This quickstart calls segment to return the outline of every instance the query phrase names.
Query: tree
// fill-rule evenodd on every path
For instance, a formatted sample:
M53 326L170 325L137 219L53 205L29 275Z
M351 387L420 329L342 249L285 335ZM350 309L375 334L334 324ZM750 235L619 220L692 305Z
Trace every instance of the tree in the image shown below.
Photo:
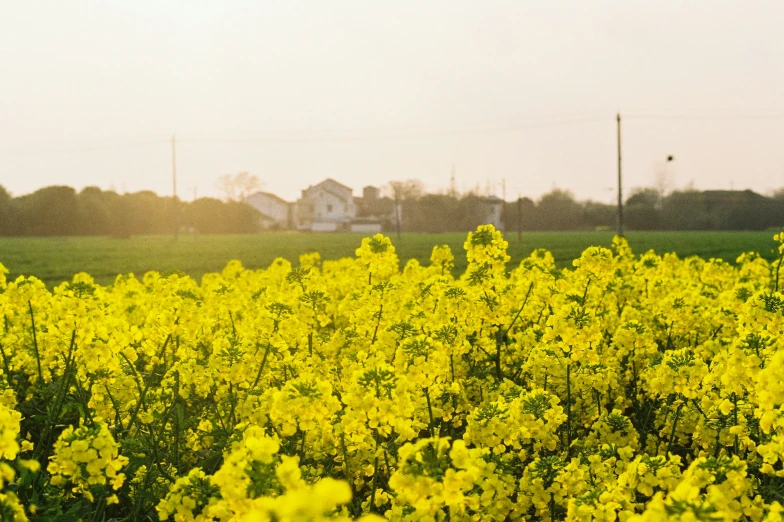
M488 198L469 193L465 195L457 201L456 211L453 228L456 224L459 230L471 230L485 223L488 218Z
M535 223L535 219L536 207L534 201L527 197L519 197L515 200L510 202L505 202L502 211L502 220L506 231L517 231L519 237L519 233L523 230L533 230Z
M644 187L634 189L631 196L626 201L624 211L626 224L630 229L637 230L655 230L661 228L661 213L662 199L659 188Z
M402 222L401 209L403 202L408 201L414 201L420 198L424 192L424 185L420 180L412 179L401 181L390 181L386 189L390 196L394 200L395 226L398 236L400 235Z
M390 181L386 189L392 199L396 201L411 200L419 199L425 193L423 181L414 179L408 179L410 180Z
M38 190L31 194L16 198L20 214L20 234L36 236L57 236L76 235L78 226L78 205L75 191L72 187L64 186L49 186Z
M201 198L191 202L186 211L186 220L199 234L241 233L255 232L259 230L259 212L254 208L246 203L230 201L225 202L212 198Z
M261 187L262 183L257 176L251 175L247 172L241 172L233 176L229 174L222 175L217 182L217 187L224 195L226 201L242 201L253 192Z
M537 212L539 219L539 223L542 228L552 230L566 230L580 228L582 209L580 204L576 202L573 195L570 191L559 189L555 189L540 198L537 207Z
M163 198L151 191L141 191L122 195L118 209L121 213L119 217L123 223L118 235L123 236L138 234L166 234L171 233L172 213L171 198Z
M664 198L662 205L662 220L663 228L675 230L708 230L713 228L714 224L711 219L711 215L706 210L704 193L688 187L684 190L673 192Z
M617 207L614 205L589 201L582 202L583 214L581 228L592 229L601 229L599 228L609 229L615 225L617 217Z
M83 189L77 196L77 200L79 220L79 225L77 231L78 235L107 235L111 233L111 209L118 195L113 192L104 192L98 187L91 186Z
M425 194L417 199L405 199L399 202L399 207L403 210L402 214L405 218L405 227L406 231L438 233L457 229L456 219L458 202L457 198L444 194Z
M16 235L16 229L18 225L17 221L16 210L12 196L1 184L0 186L0 236L9 236Z

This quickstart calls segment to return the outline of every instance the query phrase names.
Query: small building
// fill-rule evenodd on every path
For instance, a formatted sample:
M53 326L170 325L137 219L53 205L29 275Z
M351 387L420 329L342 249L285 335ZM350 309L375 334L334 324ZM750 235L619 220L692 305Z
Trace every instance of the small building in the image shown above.
M357 210L357 218L352 225L352 231L370 233L376 233L386 230L392 230L395 225L395 206L394 202L390 197L381 197L379 188L372 186L367 186L363 188L363 193L362 197L355 198Z
M347 231L351 230L351 223L356 217L357 212L352 189L332 179L327 179L302 191L302 197L296 201L296 212L295 220L297 229L302 230L318 232Z
M497 230L503 230L502 211L504 203L502 199L495 196L492 196L483 198L484 219L482 220L483 224L492 224Z
M293 215L293 205L278 196L268 192L257 192L245 198L244 202L252 206L261 213L260 223L261 229L286 229L291 228Z

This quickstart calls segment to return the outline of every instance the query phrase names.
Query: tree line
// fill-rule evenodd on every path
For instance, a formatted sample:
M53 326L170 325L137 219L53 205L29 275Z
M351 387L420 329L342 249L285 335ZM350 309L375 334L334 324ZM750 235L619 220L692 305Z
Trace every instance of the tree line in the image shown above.
M67 186L49 186L26 195L13 197L0 185L0 236L78 236L85 235L123 237L152 234L172 234L175 230L205 234L258 232L260 213L251 206L238 201L203 198L188 202L162 197L151 191L122 194L90 186L79 191ZM400 230L414 232L441 232L469 230L484 222L489 222L493 205L501 205L500 223L506 231L614 229L617 223L616 205L576 200L571 192L559 189L553 190L535 201L529 198L500 202L473 193L463 194L452 193L440 194L425 193L415 184L398 188L394 195L395 204L400 208ZM624 211L625 228L629 230L762 230L784 226L784 189L769 197L751 191L683 190L664 195L652 187L635 190L625 202ZM387 232L393 232L398 225L391 216L386 223Z
M708 190L704 191L688 189L663 195L654 188L636 189L625 202L623 208L625 230L762 230L784 226L784 191L779 190L770 198L751 191ZM599 203L591 201L579 202L566 190L555 190L539 198L538 203L524 197L518 202L507 202L504 206L504 225L507 230L569 230L607 228L613 229L617 225L618 210L616 205Z
M0 186L0 236L100 236L129 237L135 235L160 234L173 234L175 230L203 233L244 233L257 231L259 213L252 207L243 203L232 201L225 202L214 198L201 198L191 202L185 202L169 197L162 197L151 191L120 194L95 187L89 187L77 192L74 188L66 186L49 186L19 197L12 197L4 187Z
M624 204L624 225L627 230L760 230L784 226L784 190L780 190L769 198L749 190L737 191L712 190L704 191L689 189L663 195L654 188L642 188L634 191ZM501 223L506 231L535 231L615 229L618 221L618 205L600 203L593 201L579 201L567 190L555 189L535 201L527 197L502 203ZM467 230L486 220L488 215L488 199L469 192L463 195L451 194L422 194L402 199L402 231L439 232L455 230Z

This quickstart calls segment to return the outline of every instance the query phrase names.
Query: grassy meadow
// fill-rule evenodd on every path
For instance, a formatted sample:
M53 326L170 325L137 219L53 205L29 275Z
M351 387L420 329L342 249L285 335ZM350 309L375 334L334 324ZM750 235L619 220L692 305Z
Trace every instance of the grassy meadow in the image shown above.
M175 243L170 236L145 236L123 239L99 237L29 238L0 238L0 262L10 270L10 276L33 275L52 286L69 279L77 272L88 272L101 284L111 283L117 274L133 273L140 276L148 270L166 271L176 269L197 278L207 272L219 271L231 259L239 259L246 268L266 267L278 256L295 262L301 253L318 251L325 260L353 255L364 234L309 234L289 232L273 232L252 235L225 235L181 236ZM768 259L775 259L773 232L628 232L627 237L634 251L640 253L652 249L660 253L673 251L682 257L696 255L706 258L720 258L733 262L742 252L755 251ZM514 266L538 247L552 252L559 267L566 267L588 246L609 246L614 234L608 231L571 232L524 232L520 240L515 232L506 234ZM466 233L423 234L407 233L401 237L391 236L402 262L414 258L426 264L434 245L448 244L455 254L457 274L465 269L464 244Z

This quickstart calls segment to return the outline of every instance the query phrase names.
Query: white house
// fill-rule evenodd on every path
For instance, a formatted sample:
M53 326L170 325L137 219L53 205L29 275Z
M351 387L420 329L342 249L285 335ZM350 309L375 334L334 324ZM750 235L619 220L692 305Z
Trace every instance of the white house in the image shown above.
M266 192L257 192L243 199L245 203L249 204L255 208L262 214L261 223L262 228L266 229L273 228L289 228L291 224L292 212L292 204L273 194Z
M316 232L343 231L350 230L350 224L356 217L356 207L352 189L332 179L327 179L302 191L302 196L296 203L296 227L301 230L307 230Z

